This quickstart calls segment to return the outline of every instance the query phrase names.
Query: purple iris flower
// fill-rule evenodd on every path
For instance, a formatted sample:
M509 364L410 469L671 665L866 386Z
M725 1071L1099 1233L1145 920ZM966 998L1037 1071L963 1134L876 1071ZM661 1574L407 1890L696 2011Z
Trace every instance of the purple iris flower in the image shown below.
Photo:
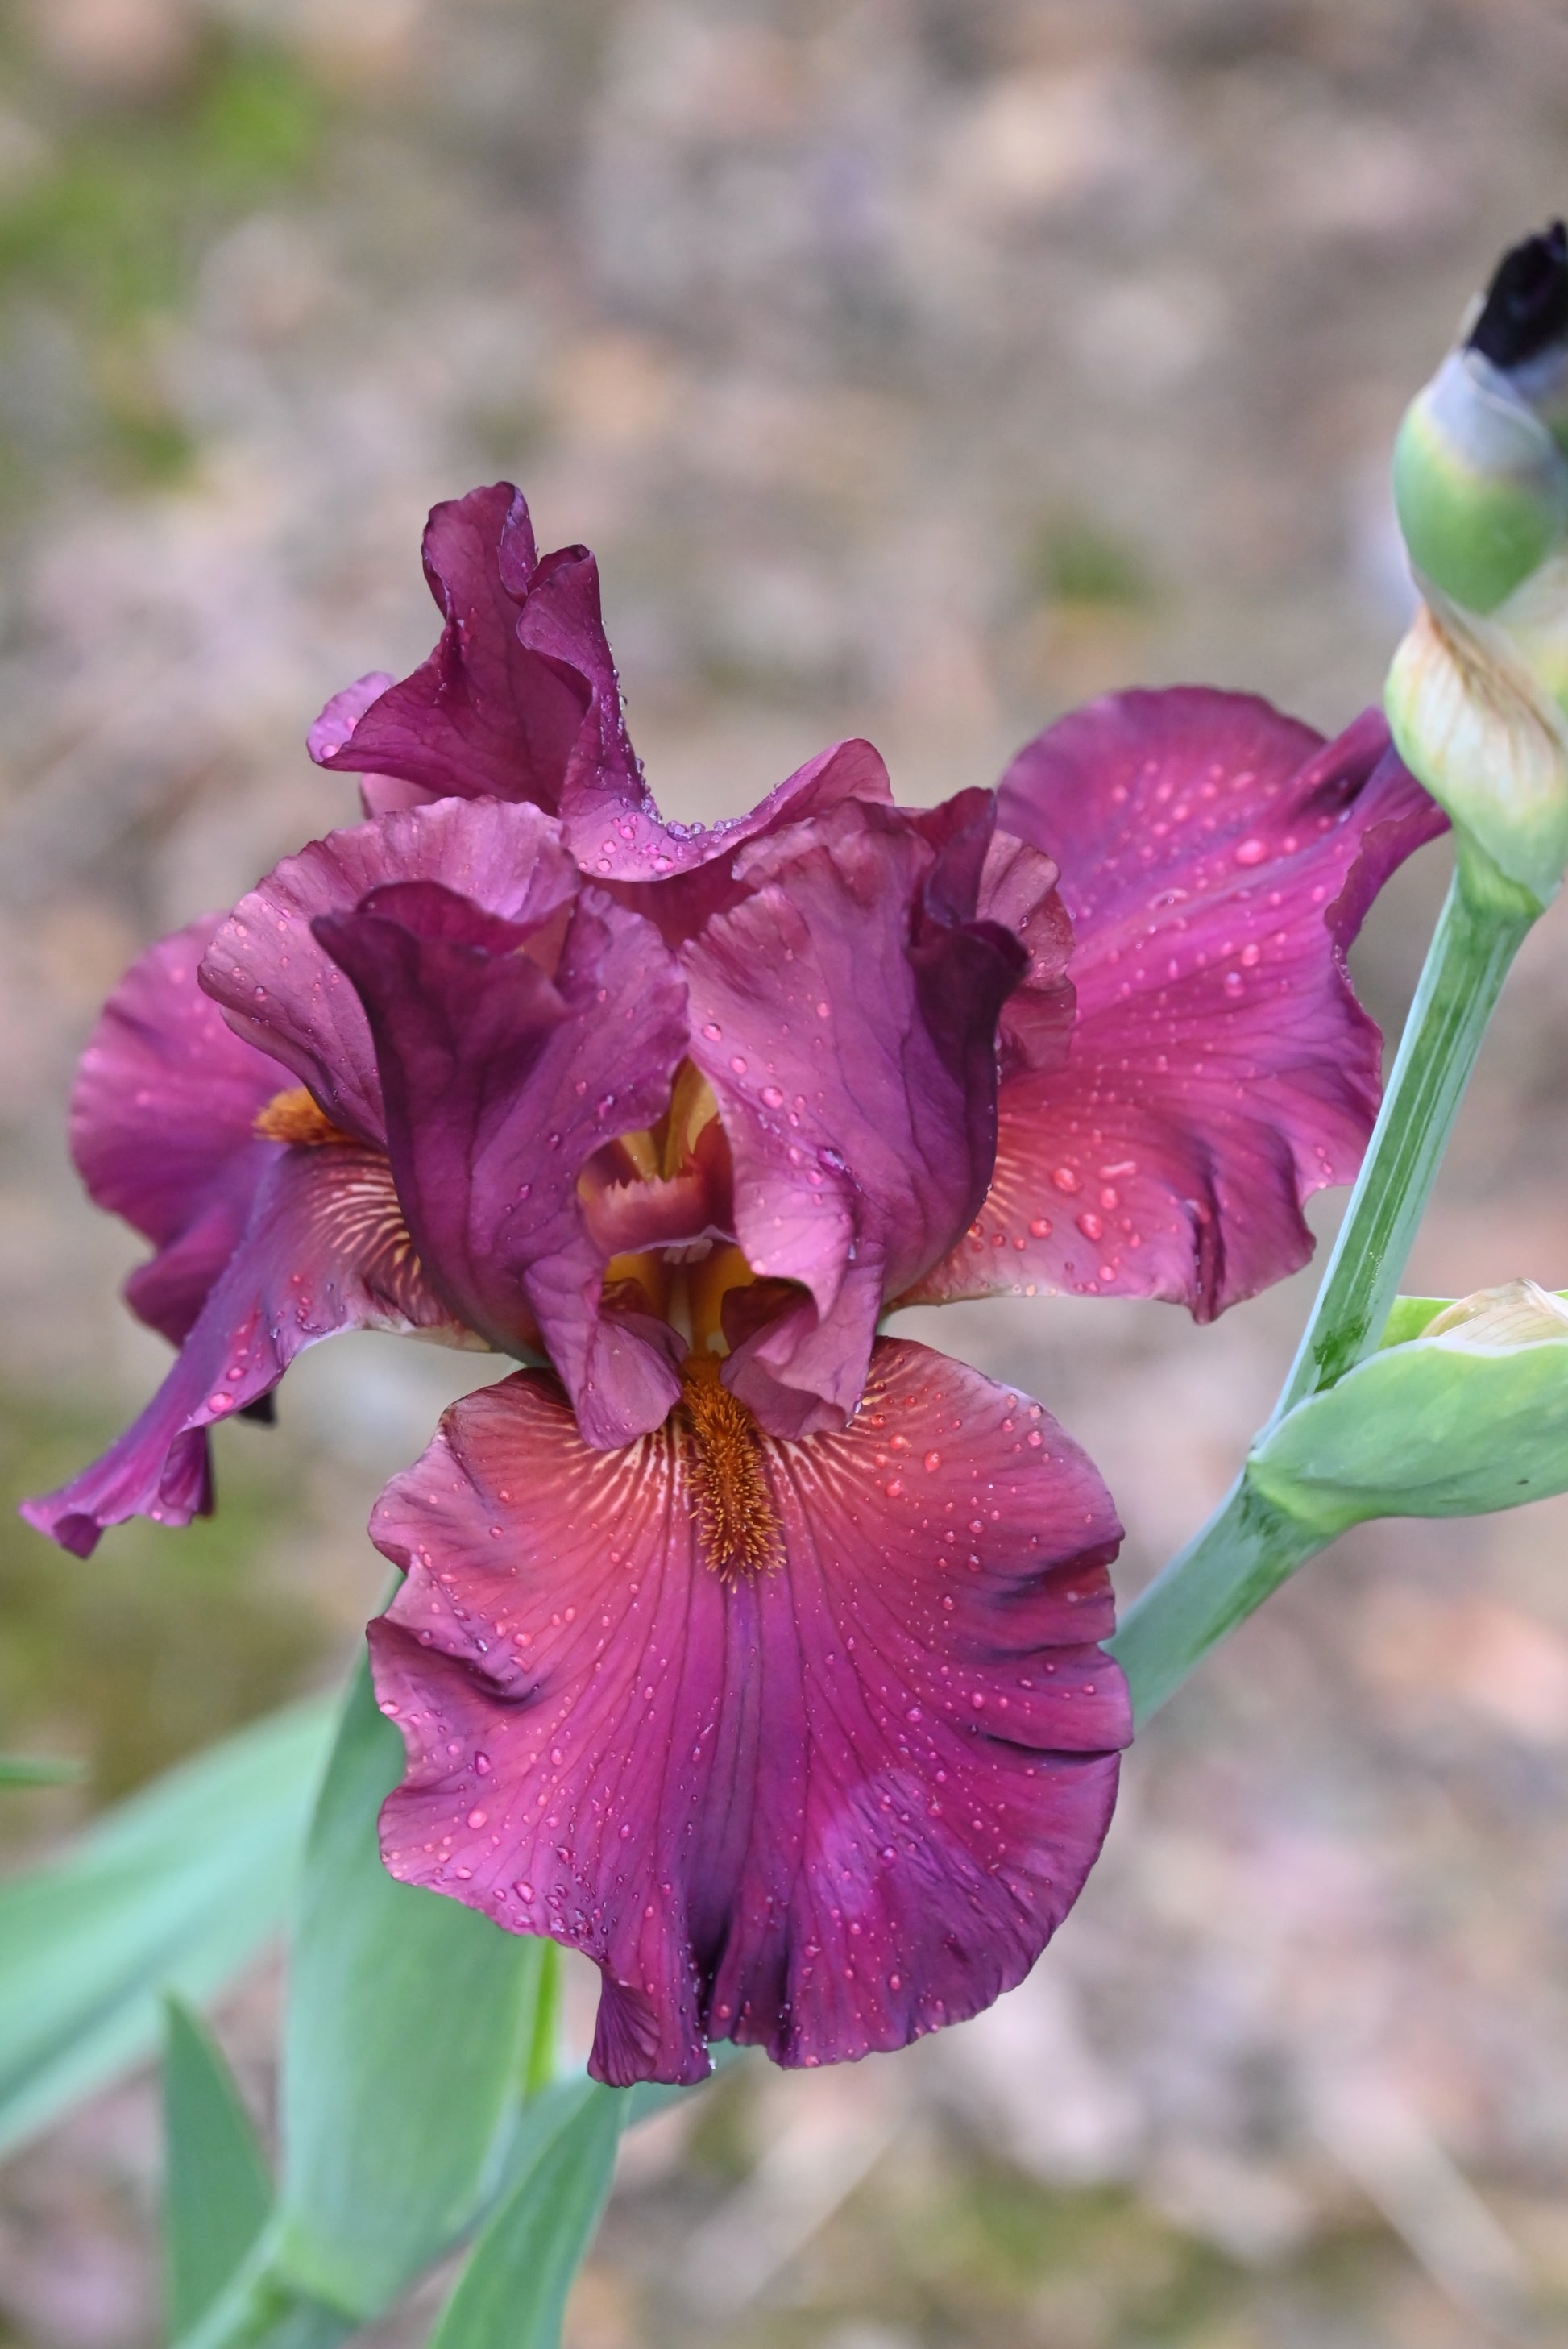
M82 1064L72 1136L88 1186L154 1243L129 1301L181 1349L163 1389L103 1459L26 1514L78 1554L133 1512L181 1523L211 1505L206 1428L268 1394L294 1352L341 1328L387 1326L510 1353L528 1367L455 1405L423 1458L386 1488L371 1532L406 1580L370 1633L377 1692L409 1750L381 1827L393 1874L586 1951L604 1978L592 2068L609 2082L701 2077L710 2039L758 2042L789 2064L853 2058L975 2013L1025 1974L1079 1890L1105 1835L1130 1716L1109 1636L1117 1517L1096 1470L1037 1404L923 1347L878 1333L891 1305L1006 1291L1169 1297L1207 1319L1305 1258L1305 1197L1354 1174L1377 1102L1379 1037L1351 993L1343 953L1382 880L1443 818L1395 759L1372 712L1331 744L1254 698L1190 689L1111 698L1047 730L990 792L903 811L868 744L837 745L736 823L702 833L662 822L627 740L590 556L578 548L537 560L523 502L503 484L435 511L425 561L446 625L432 657L403 683L365 678L331 702L311 735L320 762L364 774L367 819L286 859L227 919L201 923L144 956L111 999Z

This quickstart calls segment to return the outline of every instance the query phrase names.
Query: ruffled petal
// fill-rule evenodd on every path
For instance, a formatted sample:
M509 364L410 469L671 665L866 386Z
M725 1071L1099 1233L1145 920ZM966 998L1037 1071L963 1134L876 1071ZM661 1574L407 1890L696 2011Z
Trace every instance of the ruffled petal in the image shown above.
M1067 974L1073 948L1072 926L1059 891L1059 871L1052 859L1000 829L994 833L984 865L976 910L979 916L1013 932L1029 957L1025 974L1002 1008L999 1024L1000 1063L1004 1078L1023 1070L1041 1071L1060 1066L1068 1057L1075 1014L1076 991Z
M1111 697L1059 723L1020 754L999 790L999 821L1057 862L1077 944L1070 965L1078 1013L1065 1069L1004 1074L994 1185L965 1240L903 1301L927 1302L1003 1291L1143 1296L1182 1301L1205 1320L1305 1263L1313 1245L1300 1208L1315 1189L1355 1176L1380 1098L1381 1036L1355 1000L1344 954L1375 894L1402 860L1447 822L1390 750L1385 721L1369 710L1332 744L1253 697L1183 688Z
M736 1235L757 1275L799 1283L808 1295L788 1314L738 1345L726 1370L728 1381L773 1433L794 1436L842 1423L858 1402L881 1304L940 1258L973 1216L988 1182L995 1150L997 1012L1025 968L1025 952L1004 928L974 918L993 813L989 794L971 792L924 816L851 802L816 823L791 827L751 849L737 867L748 895L711 922L682 957L691 988L692 1055L713 1088L733 1154Z
M845 796L890 800L885 769L867 743L839 744L779 787L751 815L711 829L665 823L648 792L624 726L619 680L604 629L596 563L587 549L573 545L537 558L525 500L504 481L432 510L424 541L425 571L445 625L430 658L399 684L377 672L346 688L326 705L307 737L311 756L325 768L360 774L367 813L391 812L443 795L528 802L561 816L582 867L597 877L643 885L687 874L707 876L690 892L666 898L658 918L693 930L722 894L735 850L781 822L817 812Z
M311 932L315 918L353 909L373 888L390 883L428 880L469 897L501 919L534 927L569 905L579 881L556 824L531 806L447 799L424 809L393 813L330 834L281 863L239 905L215 936L201 966L201 986L225 1010L235 1031L280 1061L310 1088L333 1122L369 1143L384 1144L386 1129L372 1038L358 997Z
M266 1396L299 1351L326 1337L352 1328L435 1329L467 1341L422 1277L401 1215L385 1155L346 1141L312 1147L268 1145L273 1161L257 1188L245 1233L198 1316L166 1381L141 1415L98 1461L54 1494L23 1503L22 1515L78 1557L89 1556L104 1528L138 1514L177 1526L210 1510L211 1491L206 1429Z
M1026 1972L1082 1886L1108 1825L1130 1713L1120 1671L1093 1643L1109 1634L1116 1517L1095 1470L1037 1405L923 1347L882 1340L862 1408L849 1429L796 1445L760 1442L752 1456L778 1537L777 1565L715 1572L705 1546L706 1458L682 1419L617 1454L590 1451L551 1379L524 1372L454 1407L423 1461L391 1482L374 1515L373 1537L408 1578L370 1635L377 1694L407 1741L409 1773L382 1813L383 1854L395 1877L455 1896L512 1930L546 1933L592 1956L604 1976L592 2069L610 2083L701 2078L710 2038L758 2044L791 2066L851 2059L976 2013Z
M315 935L358 989L376 1041L392 1164L419 1257L459 1317L503 1350L517 1350L519 1326L542 1332L592 1444L621 1444L662 1422L678 1393L673 1330L659 1343L600 1307L608 1249L592 1232L577 1181L590 1157L615 1135L648 1126L665 1110L686 1041L686 987L676 963L645 921L590 887L576 899L566 927L501 921L449 891L425 882L377 888L356 910L317 919Z
M83 1055L72 1095L70 1127L73 1157L94 1203L122 1216L158 1250L126 1283L126 1297L135 1313L177 1345L183 1339L245 1227L258 1185L277 1152L255 1134L255 1116L286 1080L277 1061L238 1038L197 983L198 965L222 917L213 915L161 941L140 957L112 993Z
M378 695L356 704L365 678L330 701L307 737L312 756L325 768L400 781L437 796L496 797L556 810L572 750L583 724L587 687L575 669L566 671L522 645L518 635L519 609L537 561L526 502L511 484L501 481L433 508L422 548L427 580L444 620L440 639L427 662L398 684L386 679Z

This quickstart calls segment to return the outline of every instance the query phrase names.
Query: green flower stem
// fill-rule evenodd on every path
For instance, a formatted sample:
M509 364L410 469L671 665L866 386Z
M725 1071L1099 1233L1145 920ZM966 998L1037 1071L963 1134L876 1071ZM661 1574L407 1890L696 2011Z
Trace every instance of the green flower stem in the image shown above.
M1306 1330L1270 1424L1307 1396L1327 1388L1374 1350L1390 1309L1485 1032L1506 977L1536 913L1477 903L1461 873L1456 873L1433 936L1377 1122Z
M1307 1397L1331 1385L1376 1348L1485 1031L1511 965L1539 909L1518 893L1492 886L1468 856L1455 876L1436 929L1369 1147L1298 1352L1268 1425ZM1245 1470L1209 1521L1130 1608L1111 1647L1128 1673L1139 1721L1149 1718L1209 1651L1326 1541L1290 1519L1250 1485Z

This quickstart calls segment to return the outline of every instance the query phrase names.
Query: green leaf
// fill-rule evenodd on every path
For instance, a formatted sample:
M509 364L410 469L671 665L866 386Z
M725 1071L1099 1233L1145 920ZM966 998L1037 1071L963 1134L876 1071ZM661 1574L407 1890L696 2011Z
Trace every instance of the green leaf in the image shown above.
M534 2125L521 2172L481 2233L431 2337L430 2349L556 2349L568 2292L609 2194L618 2141L626 2115L627 2095L585 2081L573 2081L550 2091L530 2116Z
M1448 1305L1433 1300L1401 1300L1437 1309L1422 1321L1421 1334L1386 1345L1326 1392L1296 1406L1258 1444L1246 1464L1246 1483L1289 1519L1326 1541L1359 1521L1387 1516L1454 1516L1489 1513L1568 1489L1568 1304L1526 1282L1518 1282Z
M406 1766L400 1735L377 1710L365 1661L352 1685L308 1844L298 1928L292 1952L282 2092L283 2173L275 2267L297 2286L362 2319L375 2314L475 2220L495 2179L517 2116L538 2006L544 1943L508 1933L459 1901L396 1883L381 1865L377 1812Z
M78 1782L85 1775L85 1767L79 1761L65 1758L0 1755L0 1789L40 1787Z
M326 1706L312 1702L277 1713L170 1773L105 1815L62 1857L0 1885L0 2151L5 2151L151 2050L160 2030L160 1997L167 1988L201 2002L224 1983L278 1927L293 1888L311 1795L320 1771L330 1719Z
M163 2213L166 2300L170 2333L178 2337L202 2314L234 2273L262 2230L272 2202L272 2182L258 2139L222 2052L205 2025L181 2000L171 1996L165 2001L166 2033L163 2080L165 2163Z

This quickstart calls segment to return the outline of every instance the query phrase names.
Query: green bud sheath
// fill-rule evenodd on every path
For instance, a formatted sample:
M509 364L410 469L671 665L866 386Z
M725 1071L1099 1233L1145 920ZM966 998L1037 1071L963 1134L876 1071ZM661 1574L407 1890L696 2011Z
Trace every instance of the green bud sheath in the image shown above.
M1395 657L1385 696L1399 753L1453 820L1463 883L1475 904L1514 914L1538 912L1555 895L1568 864L1568 237L1559 223L1504 255L1464 345L1451 352L1405 416L1393 460L1396 506L1424 606Z
M1245 1481L1264 1502L1324 1540L1365 1519L1388 1516L1444 1516L1488 1513L1568 1489L1568 1305L1525 1280L1440 1309L1421 1334L1375 1353L1330 1389L1296 1406L1262 1439L1246 1464Z
M1408 410L1396 443L1392 471L1396 508L1413 568L1420 580L1460 606L1478 615L1492 612L1542 564L1568 531L1568 464L1552 433L1481 357L1467 349L1453 351Z

